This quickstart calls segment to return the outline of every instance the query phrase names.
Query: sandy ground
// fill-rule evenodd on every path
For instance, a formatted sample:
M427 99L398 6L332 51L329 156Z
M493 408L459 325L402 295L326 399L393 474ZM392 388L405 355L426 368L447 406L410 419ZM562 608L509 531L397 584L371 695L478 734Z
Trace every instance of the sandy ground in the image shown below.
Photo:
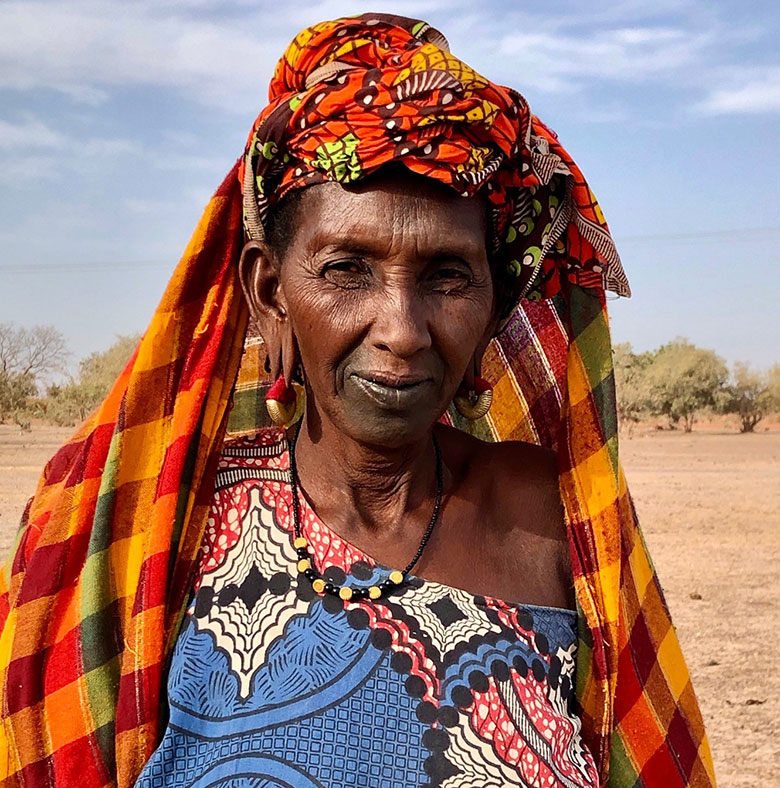
M780 431L745 435L712 432L636 434L622 439L623 461L651 551L667 595L707 723L720 786L727 788L747 786L780 786L780 668L776 635L780 605ZM12 543L19 515L28 496L33 492L41 467L70 431L39 426L24 435L15 427L0 425L0 550L4 556Z

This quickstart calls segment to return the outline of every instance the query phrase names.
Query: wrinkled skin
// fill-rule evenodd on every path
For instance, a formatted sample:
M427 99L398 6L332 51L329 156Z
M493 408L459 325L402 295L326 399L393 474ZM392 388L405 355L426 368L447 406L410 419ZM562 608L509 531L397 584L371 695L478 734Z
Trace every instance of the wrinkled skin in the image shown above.
M242 255L241 274L248 303L265 341L274 376L283 370L288 381L297 363L305 372L307 410L296 448L301 485L318 515L333 529L384 564L402 568L414 553L431 514L435 492L433 430L441 446L445 469L445 501L434 535L414 572L422 577L509 600L566 607L572 604L570 571L553 454L525 443L486 444L437 422L462 382L470 383L496 326L493 285L486 247L486 210L481 198L464 198L427 179L395 172L375 176L348 190L335 182L308 188L300 197L294 234L281 253L263 243L249 242Z

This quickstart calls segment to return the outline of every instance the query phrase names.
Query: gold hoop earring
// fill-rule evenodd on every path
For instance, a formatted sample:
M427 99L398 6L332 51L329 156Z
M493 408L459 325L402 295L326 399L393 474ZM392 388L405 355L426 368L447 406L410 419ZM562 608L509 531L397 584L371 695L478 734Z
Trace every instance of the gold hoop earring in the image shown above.
M468 389L462 384L456 394L453 401L458 412L468 420L474 421L483 417L489 412L493 398L493 388L485 379L477 376L474 381L474 388Z
M265 398L266 408L271 419L277 426L286 428L297 422L301 417L305 408L305 388L296 382L288 386L285 381L284 376L280 375L268 390Z

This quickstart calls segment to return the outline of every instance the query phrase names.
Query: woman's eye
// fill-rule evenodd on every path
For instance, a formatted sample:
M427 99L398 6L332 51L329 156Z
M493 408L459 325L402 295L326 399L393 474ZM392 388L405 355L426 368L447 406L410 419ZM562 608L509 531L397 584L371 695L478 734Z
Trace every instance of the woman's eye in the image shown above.
M434 286L440 289L444 289L448 291L460 289L468 285L471 279L470 274L462 268L458 267L441 267L432 272L430 279Z
M364 261L353 259L347 259L334 262L327 264L323 270L323 275L325 279L341 287L359 287L363 285L370 276L370 270Z

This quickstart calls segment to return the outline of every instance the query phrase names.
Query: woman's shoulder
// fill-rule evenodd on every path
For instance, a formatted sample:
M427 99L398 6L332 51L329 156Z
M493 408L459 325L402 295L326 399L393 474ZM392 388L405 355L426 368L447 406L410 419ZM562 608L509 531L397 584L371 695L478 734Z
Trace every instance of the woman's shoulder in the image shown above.
M441 445L457 458L458 462L478 468L489 467L493 477L508 481L513 478L530 480L552 484L557 488L558 471L556 454L554 450L529 442L514 440L494 442L486 441L448 425L439 425L437 436Z
M440 432L442 450L455 459L454 480L457 498L469 501L469 509L479 525L474 537L484 541L484 550L490 557L494 572L503 571L505 576L491 578L503 591L503 598L529 600L535 603L571 608L574 604L573 586L569 544L559 489L556 456L552 450L522 441L488 443L456 430Z
M559 490L557 458L554 450L524 441L487 442L451 427L445 427L440 434L441 442L460 465L458 475L470 486L474 485L484 493L483 500L492 502L499 514L516 522L530 525L546 532L547 536L565 541L566 533Z

